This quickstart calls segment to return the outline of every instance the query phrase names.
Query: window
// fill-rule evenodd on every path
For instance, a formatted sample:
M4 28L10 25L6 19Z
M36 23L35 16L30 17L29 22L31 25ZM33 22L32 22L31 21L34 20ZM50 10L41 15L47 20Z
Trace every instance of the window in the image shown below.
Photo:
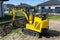
M43 6L42 9L45 9Z
M48 8L51 9L51 7Z
M55 7L55 9L60 9L60 7Z
M56 13L60 13L60 7L55 7L55 11Z

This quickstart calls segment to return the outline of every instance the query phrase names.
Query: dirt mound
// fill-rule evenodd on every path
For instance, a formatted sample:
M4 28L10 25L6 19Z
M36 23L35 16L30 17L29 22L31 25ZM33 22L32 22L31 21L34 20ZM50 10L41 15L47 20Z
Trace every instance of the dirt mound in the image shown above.
M4 26L0 26L0 36L4 36L11 32L13 27L10 25L2 25Z

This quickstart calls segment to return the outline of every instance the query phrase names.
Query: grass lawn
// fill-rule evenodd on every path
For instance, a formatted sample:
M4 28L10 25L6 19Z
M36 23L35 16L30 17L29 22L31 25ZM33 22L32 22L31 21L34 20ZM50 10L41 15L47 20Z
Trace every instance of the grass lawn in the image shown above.
M50 16L47 18L54 20L60 20L60 16Z
M12 18L12 13L6 13L4 17L0 18L0 24L3 24L8 23L13 21ZM23 14L17 13L16 16L16 20L18 20L24 16Z

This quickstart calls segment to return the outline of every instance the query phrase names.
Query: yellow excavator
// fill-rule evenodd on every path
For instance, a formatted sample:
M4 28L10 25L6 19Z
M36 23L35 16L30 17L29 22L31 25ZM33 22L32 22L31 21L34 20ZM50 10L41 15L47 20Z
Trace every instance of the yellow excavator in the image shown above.
M20 10L12 9L13 17L14 22L15 20L16 12L22 12L23 13L25 17L28 22L26 23L24 28L22 29L25 33L25 30L28 30L34 32L35 34L38 33L38 34L42 33L46 33L49 28L49 22L47 18L47 13L43 12L45 13L38 13L40 12L39 9L37 13L35 13L35 9L34 8L30 8L28 12L28 14L25 10L21 9Z

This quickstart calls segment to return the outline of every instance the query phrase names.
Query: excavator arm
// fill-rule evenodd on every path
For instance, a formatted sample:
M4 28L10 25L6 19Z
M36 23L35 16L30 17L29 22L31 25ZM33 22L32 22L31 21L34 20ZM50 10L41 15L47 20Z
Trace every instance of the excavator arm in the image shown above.
M12 9L12 11L13 19L12 17L13 21L16 20L16 19L15 15L16 17L16 12L22 12L26 18L27 22L28 21L28 17L26 11L22 9L18 10Z

